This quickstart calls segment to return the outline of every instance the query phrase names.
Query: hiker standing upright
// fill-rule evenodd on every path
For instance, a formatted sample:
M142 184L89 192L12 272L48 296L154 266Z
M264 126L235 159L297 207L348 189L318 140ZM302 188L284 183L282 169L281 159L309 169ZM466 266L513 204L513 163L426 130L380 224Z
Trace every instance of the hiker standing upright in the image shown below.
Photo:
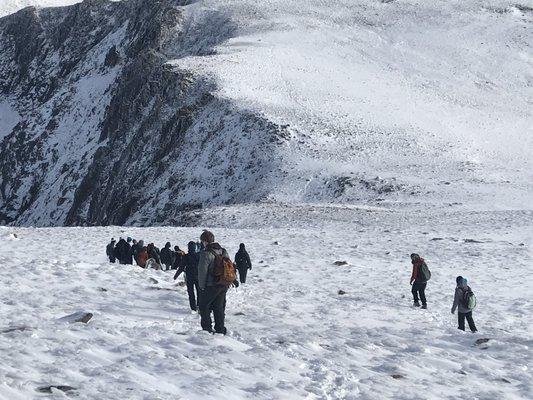
M116 259L115 252L115 244L116 242L114 238L112 238L110 243L107 245L106 249L106 253L111 263L115 263Z
M167 241L164 248L160 251L161 261L162 265L164 265L165 270L169 270L172 265L173 259L173 253L171 249L171 243Z
M127 248L127 252L125 255L125 264L133 264L132 244L133 239L131 237L127 237L127 241L126 243L128 247Z
M430 273L428 268L423 258L422 258L417 254L411 254L412 268L412 273L410 281L412 288L411 293L412 291L414 302L414 306L420 307L419 299L422 303L422 308L425 309L427 308L427 303L425 293L426 286L428 281L430 277Z
M475 296L470 288L467 284L467 280L461 276L456 277L456 286L454 298L454 302L452 306L451 313L454 314L456 309L458 309L458 329L465 331L465 317L467 321L471 332L478 332L472 316L472 311L476 304Z
M174 246L174 258L172 268L176 270L180 269L183 264L184 256L185 256L185 252L180 249L178 245ZM189 246L189 253L191 253L190 248Z
M129 259L131 249L128 243L121 237L117 243L115 247L115 254L120 264L127 264Z
M236 267L239 272L240 283L245 283L248 270L252 270L252 265L250 257L247 251L246 252L245 244L241 243L238 251L235 256L235 261Z
M214 332L219 333L226 334L227 330L224 323L225 317L226 294L229 287L235 280L235 270L226 250L216 243L213 233L209 231L204 231L199 237L205 249L199 253L198 273L198 277L200 292L200 302L201 325L203 330L213 332L211 316L211 310L213 311L215 323L214 328Z
M192 241L188 243L188 253L184 255L177 271L173 278L176 280L182 272L185 272L185 277L191 311L197 311L198 309L199 292L198 277L198 271L199 253L196 252L196 243Z
M147 247L147 251L149 258L151 258L159 265L161 265L160 253L157 248L158 247L155 247L154 243L149 243Z

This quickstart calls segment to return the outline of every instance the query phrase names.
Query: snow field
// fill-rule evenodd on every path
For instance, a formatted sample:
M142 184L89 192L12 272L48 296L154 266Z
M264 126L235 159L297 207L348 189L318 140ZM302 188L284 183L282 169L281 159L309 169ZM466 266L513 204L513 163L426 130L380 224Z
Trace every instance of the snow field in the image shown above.
M233 255L241 241L246 243L254 264L247 284L229 290L227 309L228 336L215 336L199 331L199 317L189 311L185 288L172 281L172 273L106 263L104 249L110 237L130 236L163 245L167 240L183 248L189 240L198 238L203 228L1 228L2 279L0 332L13 327L29 327L25 330L0 333L0 398L17 399L47 397L34 389L49 385L68 385L76 388L76 398L182 399L456 399L531 399L532 316L531 212L465 213L454 216L427 212L412 213L377 210L342 210L352 217L335 223L335 209L326 213L308 212L317 226L293 220L292 227L238 228L212 228L218 239ZM479 334L456 330L456 315L450 315L455 275L466 276L480 303L474 314ZM427 290L429 310L414 309L408 282L411 270L408 255L415 250L427 259L433 274ZM87 324L69 324L57 319L77 311L93 312L95 317ZM243 208L240 214L242 220L255 218ZM478 338L490 338L486 344L474 345ZM334 261L346 261L348 265L336 266ZM306 211L299 209L303 222Z

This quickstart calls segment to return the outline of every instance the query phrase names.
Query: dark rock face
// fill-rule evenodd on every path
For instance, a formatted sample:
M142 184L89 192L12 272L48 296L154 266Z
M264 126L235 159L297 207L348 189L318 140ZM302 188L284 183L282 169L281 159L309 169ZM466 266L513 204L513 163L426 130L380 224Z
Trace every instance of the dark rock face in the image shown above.
M280 167L272 153L286 138L285 129L213 95L217 85L210 81L174 66L170 61L199 54L209 54L217 44L231 36L234 30L230 22L220 15L214 15L203 30L188 31L180 9L188 0L129 0L118 2L103 0L88 0L68 7L45 9L27 8L0 20L0 100L5 99L18 116L18 123L4 136L0 131L0 224L35 225L181 224L184 212L214 204L228 204L261 200L269 194L269 180Z

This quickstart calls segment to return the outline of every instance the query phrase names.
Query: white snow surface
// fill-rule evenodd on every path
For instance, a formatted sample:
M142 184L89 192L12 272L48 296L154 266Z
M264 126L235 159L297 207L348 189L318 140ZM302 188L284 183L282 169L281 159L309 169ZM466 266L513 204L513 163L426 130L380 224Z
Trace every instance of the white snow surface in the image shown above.
M533 71L532 34L533 10L531 1L478 0L465 2L461 0L402 1L352 0L204 0L185 6L189 32L196 32L206 19L212 19L215 11L227 16L236 32L231 39L218 46L216 54L192 56L171 61L173 65L213 77L219 84L217 95L233 100L243 107L252 109L290 130L293 139L284 151L288 174L283 184L272 197L283 201L316 201L332 195L324 192L323 184L340 176L353 176L366 179L378 176L403 187L407 196L398 195L397 200L408 201L413 191L429 195L425 200L465 201L492 207L521 206L531 203L533 160Z
M533 399L531 364L533 340L532 253L533 237L532 212L408 212L374 208L302 207L294 209L263 209L276 217L261 228L212 228L218 239L233 255L242 240L246 243L254 265L246 284L229 290L227 302L227 336L213 336L199 330L199 316L189 311L185 288L172 280L173 273L107 263L104 247L111 237L132 236L162 246L167 240L182 247L201 233L201 228L0 228L0 253L2 257L0 308L2 319L0 326L0 398L13 400L35 398L134 399ZM466 276L479 301L473 314L480 333L461 332L456 329L456 315L450 315L456 275ZM413 250L422 253L433 273L427 289L428 311L411 307L409 255ZM234 207L240 222L250 226L262 216L260 210ZM35 390L50 385L67 385L76 389L67 396L56 390L50 397ZM72 313L89 312L95 314L88 324L70 323ZM485 344L474 345L479 338L491 339ZM348 265L336 266L334 261L346 261Z
M81 2L83 0L0 0L0 17L11 14L21 9L29 6L46 7L55 7L71 5L77 3Z

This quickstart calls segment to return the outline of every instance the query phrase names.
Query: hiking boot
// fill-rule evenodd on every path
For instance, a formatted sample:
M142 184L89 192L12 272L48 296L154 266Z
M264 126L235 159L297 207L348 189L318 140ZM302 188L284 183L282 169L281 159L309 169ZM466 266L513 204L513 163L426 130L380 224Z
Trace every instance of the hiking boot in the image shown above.
M413 304L413 306L418 307L420 307L420 303L417 301L416 300Z
M422 305L421 309L422 308L423 309L427 309L427 305L426 304Z

